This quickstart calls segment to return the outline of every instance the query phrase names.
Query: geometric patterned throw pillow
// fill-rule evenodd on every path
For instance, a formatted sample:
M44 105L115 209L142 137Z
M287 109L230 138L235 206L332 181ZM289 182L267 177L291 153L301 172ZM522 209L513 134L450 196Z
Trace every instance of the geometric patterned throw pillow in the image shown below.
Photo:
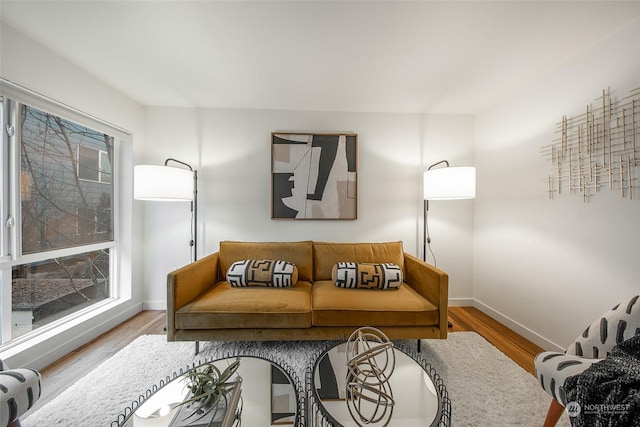
M232 287L276 287L281 288L294 286L297 282L298 278L298 271L296 266L290 262L278 260L242 260L234 263L230 266L227 272L226 278Z
M367 263L339 262L332 268L332 279L337 287L357 289L395 289L399 288L403 281L402 269L398 265L391 263Z

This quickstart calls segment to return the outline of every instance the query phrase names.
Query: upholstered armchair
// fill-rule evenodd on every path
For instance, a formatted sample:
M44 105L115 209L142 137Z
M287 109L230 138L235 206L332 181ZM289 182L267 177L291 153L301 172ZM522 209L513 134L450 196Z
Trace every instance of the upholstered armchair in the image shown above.
M640 296L635 296L621 303L592 323L567 349L564 353L554 352L544 352L537 355L534 362L537 377L544 390L553 398L544 423L545 427L555 426L562 414L567 403L564 387L565 379L582 373L593 364L605 358L616 345L640 333Z
M9 426L13 427L20 426L19 417L32 407L35 402L40 398L41 392L41 377L40 373L32 369L9 369L0 358L0 427L4 427Z

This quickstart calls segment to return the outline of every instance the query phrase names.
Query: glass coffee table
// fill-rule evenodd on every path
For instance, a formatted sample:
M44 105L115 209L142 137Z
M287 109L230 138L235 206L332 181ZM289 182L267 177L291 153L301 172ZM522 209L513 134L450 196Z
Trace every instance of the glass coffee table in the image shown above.
M221 371L237 360L240 362L237 373L242 379L238 393L231 393L231 398L233 411L220 411L210 426L215 427L242 425L256 427L270 427L276 424L286 424L296 426L305 425L304 421L303 406L304 394L300 383L293 372L274 362L259 357L249 356L239 356L220 359L212 362ZM199 427L209 425L202 420L198 421L198 416L188 417L194 412L186 409L186 405L179 405L188 398L186 373L201 366L195 366L179 374L169 377L158 386L150 390L129 408L125 410L110 426L127 427L142 427L146 426L163 427L186 426Z
M431 366L418 353L394 347L395 365L384 390L372 394L369 386L363 386L354 392L353 374L349 373L347 366L347 343L340 343L319 354L307 375L309 406L309 426L396 426L401 427L450 426L451 404L443 381ZM387 361L387 355L383 353L374 356L382 367ZM358 394L365 396L354 403L353 396ZM371 422L378 415L379 421Z

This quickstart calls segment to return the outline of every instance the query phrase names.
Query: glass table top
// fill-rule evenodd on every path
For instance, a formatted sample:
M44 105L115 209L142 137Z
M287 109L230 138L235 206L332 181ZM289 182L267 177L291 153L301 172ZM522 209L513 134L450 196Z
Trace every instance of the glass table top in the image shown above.
M242 426L269 427L275 424L297 425L300 411L299 394L290 375L278 365L265 359L255 357L243 356L217 360L212 362L221 372L238 358L240 362L237 373L241 378L238 403L233 405L239 415ZM198 420L198 416L190 417L194 410L188 410L186 405L181 405L189 396L188 382L185 373L161 385L155 392L151 394L138 406L131 411L126 411L114 425L130 427L173 427L184 426L199 427L208 424ZM211 426L240 425L228 413L226 418L224 409L217 416Z
M357 426L392 426L405 427L437 425L448 425L450 408L450 403L441 380L425 362L420 363L408 354L398 348L394 349L395 365L391 374L388 378L388 385L380 393L371 390L377 387L366 386L355 391L347 385L353 385L353 374L348 370L346 349L347 343L342 343L328 349L316 360L311 377L312 415L312 425ZM388 356L382 353L374 356L380 366L385 366ZM360 393L363 397L355 403L349 401L354 395ZM378 418L377 422L366 421Z

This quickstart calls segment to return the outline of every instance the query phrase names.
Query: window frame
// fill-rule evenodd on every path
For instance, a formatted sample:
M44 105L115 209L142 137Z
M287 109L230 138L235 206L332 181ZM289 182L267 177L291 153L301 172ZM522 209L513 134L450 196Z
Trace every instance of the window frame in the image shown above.
M0 262L9 259L9 233L6 229L9 215L7 210L9 205L9 196L7 191L0 191ZM9 144L2 144L0 147L0 170L5 171L9 171ZM4 97L0 95L0 131L6 136L5 107ZM6 173L0 173L0 189L4 189L6 185L8 185L7 179L8 177Z
M121 213L120 198L122 190L120 167L122 145L132 141L131 133L102 120L0 78L0 117L2 125L2 148L0 152L0 161L5 172L0 173L0 218L2 231L0 237L0 351L4 351L47 333L91 312L96 311L130 293L130 289L121 289L119 280L121 267L119 263L120 257ZM111 208L113 220L113 238L109 241L26 254L22 254L20 179L20 127L17 122L21 103L113 137L113 163L111 167L111 176L113 191ZM110 297L36 329L16 338L11 338L11 288L12 270L14 266L48 260L55 258L80 254L99 250L109 250L109 265ZM13 125L13 135L8 134L7 125ZM12 218L12 227L7 226L8 217ZM100 149L98 156L98 166L100 166Z
M108 158L108 153L102 150L98 150L98 182L107 184L111 184L113 181L113 170L107 175L102 167L103 163L103 158ZM109 180L105 179L106 176L110 176ZM114 141L115 143L115 138Z
M103 171L102 166L103 158L109 154L105 151L89 147L78 144L76 147L76 152L77 172L79 180L98 183L111 184L111 181L102 178L106 175ZM84 149L85 150L91 150L96 152L97 156L96 163L96 167L97 179L93 179L82 177L80 172L82 159L80 151ZM110 175L113 176L113 172L111 170Z

